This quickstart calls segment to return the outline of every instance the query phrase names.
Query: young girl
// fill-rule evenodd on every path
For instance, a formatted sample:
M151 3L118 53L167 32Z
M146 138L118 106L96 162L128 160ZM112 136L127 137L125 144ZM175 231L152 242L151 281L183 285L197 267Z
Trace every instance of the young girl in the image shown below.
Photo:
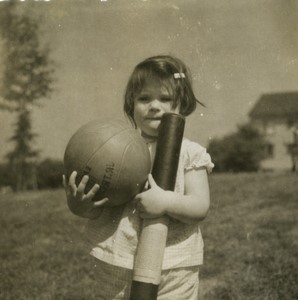
M185 300L197 299L199 283L199 265L203 263L203 241L198 223L206 217L209 207L209 189L207 175L213 167L210 157L202 146L185 138L182 144L176 182L175 191L166 191L157 186L152 176L149 173L148 180L150 188L137 195L134 200L125 205L114 207L107 206L109 199L105 199L95 202L91 200L99 188L96 184L87 194L83 193L89 176L84 177L78 186L75 185L76 171L71 174L68 184L64 182L69 208L73 213L90 219L87 226L87 233L92 256L96 257L96 265L98 270L97 279L99 283L100 299L129 299L134 259L138 243L138 239L141 229L141 220L145 218L154 218L167 214L170 218L167 242L164 257L161 282L159 286L158 300L170 300L174 299ZM189 71L181 60L170 56L156 56L147 59L136 66L128 82L125 95L124 110L136 128L147 142L153 162L161 116L167 112L179 113L188 117L196 108L196 104L200 103L195 97L192 89Z

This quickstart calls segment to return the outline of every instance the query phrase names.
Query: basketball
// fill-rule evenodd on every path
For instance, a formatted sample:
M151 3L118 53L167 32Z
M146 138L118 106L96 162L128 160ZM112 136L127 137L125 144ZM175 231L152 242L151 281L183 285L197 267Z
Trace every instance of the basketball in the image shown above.
M142 191L147 180L151 167L151 161L149 151L145 142L138 132L121 121L112 120L107 122L97 121L93 121L88 123L77 130L71 138L67 145L64 156L64 163L65 173L67 180L73 171L77 171L76 185L78 185L84 175L89 175L89 180L85 189L86 194L96 182L101 187L92 200L96 201L108 197L112 206L124 204L134 198L135 195Z

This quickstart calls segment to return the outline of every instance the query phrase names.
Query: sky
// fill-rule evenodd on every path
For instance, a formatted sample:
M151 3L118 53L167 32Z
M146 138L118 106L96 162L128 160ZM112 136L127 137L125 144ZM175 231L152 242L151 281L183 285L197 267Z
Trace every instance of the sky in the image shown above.
M55 62L55 79L54 90L50 99L42 99L40 107L33 107L32 127L38 135L35 146L41 150L41 158L62 159L67 143L74 132L88 121L99 118L125 118L122 109L124 92L127 81L135 65L147 57L160 54L171 54L183 60L190 69L193 77L193 86L197 98L205 104L206 108L198 106L196 112L187 118L185 136L205 146L214 138L219 138L236 130L237 125L247 122L249 112L260 96L264 93L298 91L298 1L292 0L160 0L62 0L34 1L24 0L19 3L20 9L29 11L42 15L41 30L41 40L51 46L51 57ZM13 124L17 116L8 112L0 111L0 162L13 145L8 140L13 133ZM0 79L4 63L0 61ZM3 50L0 42L0 58Z

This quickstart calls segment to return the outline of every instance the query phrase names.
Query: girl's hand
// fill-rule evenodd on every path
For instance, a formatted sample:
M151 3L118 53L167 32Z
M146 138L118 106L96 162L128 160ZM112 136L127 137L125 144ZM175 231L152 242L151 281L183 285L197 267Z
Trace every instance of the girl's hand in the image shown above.
M86 195L84 191L87 183L89 179L89 176L85 175L82 179L78 186L76 186L75 182L77 174L75 170L70 176L68 183L66 183L66 178L63 174L63 184L66 194L68 204L69 208L73 213L82 217L91 218L95 218L99 216L102 210L103 205L107 203L110 200L107 198L97 201L91 201L99 189L99 185L96 183Z
M135 196L135 201L138 202L136 206L139 212L141 218L156 218L161 216L165 214L168 206L170 202L171 195L171 191L166 191L160 188L156 183L150 173L148 177L148 182L150 186L150 189Z

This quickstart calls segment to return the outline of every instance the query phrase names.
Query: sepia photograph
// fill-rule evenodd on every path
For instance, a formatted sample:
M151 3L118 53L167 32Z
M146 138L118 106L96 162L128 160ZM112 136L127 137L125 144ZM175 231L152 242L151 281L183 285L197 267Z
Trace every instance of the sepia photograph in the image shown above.
M0 0L0 219L2 240L0 250L0 300L144 300L298 300L298 129L298 0Z

